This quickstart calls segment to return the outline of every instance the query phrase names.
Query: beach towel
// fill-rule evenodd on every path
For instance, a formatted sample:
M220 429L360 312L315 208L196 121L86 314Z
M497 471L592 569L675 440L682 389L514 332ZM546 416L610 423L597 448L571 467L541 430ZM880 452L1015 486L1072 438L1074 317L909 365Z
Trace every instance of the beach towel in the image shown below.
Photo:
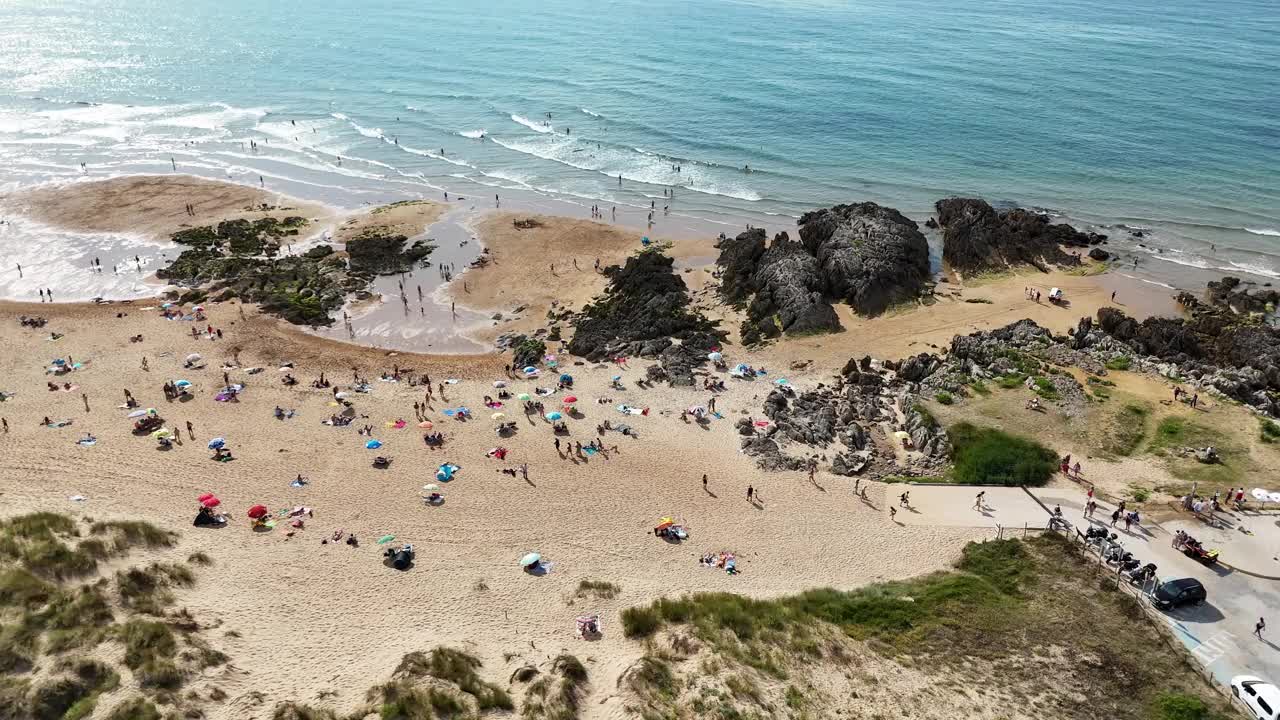
M96 438L89 437L91 438L83 438L76 441L76 444L82 446L87 447L91 447L95 445L97 441Z
M58 420L52 421L46 427L53 428L59 428L71 425L73 421L70 419L66 419L62 420Z
M459 383L459 380L450 378L445 380L445 384L453 385Z
M638 408L623 404L617 407L618 411L624 414L631 415L648 415L648 408Z

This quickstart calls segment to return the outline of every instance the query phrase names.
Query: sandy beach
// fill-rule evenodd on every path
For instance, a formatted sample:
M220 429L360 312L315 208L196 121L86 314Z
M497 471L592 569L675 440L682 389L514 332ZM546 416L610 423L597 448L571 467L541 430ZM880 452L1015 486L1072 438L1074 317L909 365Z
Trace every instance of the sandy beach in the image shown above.
M767 384L733 380L716 400L722 416L704 425L682 421L681 410L710 400L700 388L637 387L644 366L595 365L567 358L559 370L573 375L573 388L555 392L554 369L531 381L507 378L500 354L423 355L314 336L234 301L209 305L207 320L165 319L156 298L104 304L0 303L0 390L10 394L0 407L9 430L0 437L0 496L6 516L42 510L98 519L141 519L181 533L178 545L156 557L174 561L200 551L214 559L193 588L177 591L177 605L188 609L230 661L190 681L196 693L225 692L230 699L204 709L210 718L267 718L276 701L290 699L349 712L361 705L365 688L388 675L406 653L442 644L465 648L484 661L483 677L500 682L520 665L545 663L563 651L590 656L593 691L583 707L584 718L623 718L626 699L618 679L644 651L617 631L621 609L689 591L722 591L772 598L812 587L850 588L947 569L967 542L991 537L991 528L906 526L886 516L888 487L875 483L864 499L851 492L852 480L820 472L812 483L800 472L764 473L740 449L734 421L759 412ZM1029 317L1059 332L1111 301L1098 276L1013 274L961 287L942 285L936 302L864 320L841 310L842 334L788 340L748 351L731 344L727 359L777 367L812 360L787 376L800 389L825 381L852 356L898 357L942 348L953 335ZM492 213L471 226L489 262L457 276L443 291L476 315L507 314L474 332L477 341L542 327L551 308L579 309L606 286L595 266L617 263L639 247L639 233L597 222L536 215L537 228L517 229L522 213ZM671 249L699 307L735 333L740 317L712 293L711 240L677 241ZM337 222L339 239L375 226L417 235L444 216L445 207L423 202ZM150 436L131 434L125 390L181 436L182 444L163 451ZM524 413L514 395L548 387L547 412L576 395L561 450L548 420ZM258 502L272 508L310 507L303 527L252 533L244 511ZM111 194L101 194L61 219L106 232L129 227L129 210L90 219ZM198 495L216 492L232 522L218 531L191 527ZM386 534L417 549L416 566L403 574L384 567L376 540ZM208 191L200 211L237 213L260 194L179 184ZM183 196L176 191L162 194L147 231L161 234L183 222L170 212ZM606 633L586 650L574 636L574 617L599 612ZM1067 309L1026 299L1028 285L1062 287L1073 302ZM662 517L679 518L691 531L685 543L667 543L651 532ZM724 551L737 554L741 575L700 567L698 557ZM584 580L612 582L622 590L610 599L579 598L576 588ZM322 424L340 410L333 392L348 392L356 418L345 428ZM516 562L529 551L541 553L550 571L540 578L521 571ZM160 386L181 379L194 387L190 398L166 402ZM236 460L214 463L206 444L222 437ZM244 387L235 402L214 401L225 380ZM32 200L29 209L52 221L59 203ZM443 448L427 447L420 421L444 435ZM579 455L568 448L598 438L606 452ZM444 504L424 505L422 487L439 484ZM435 483L435 469L446 462L460 467L451 481ZM55 357L80 366L55 378L47 373ZM516 421L515 435L500 439L493 430L498 419ZM631 424L631 435L597 429L606 420ZM49 321L41 330L21 326L17 318L38 315ZM337 531L359 537L360 547L328 542ZM1159 308L1159 299L1135 293L1127 302ZM513 396L486 408L501 382ZM434 398L408 379L430 377ZM615 408L624 402L648 413L624 416ZM138 687L127 676L115 699ZM474 417L462 422L452 412L463 405ZM392 459L387 469L372 467L378 454ZM353 391L355 377L368 380L368 392ZM203 357L197 368L183 366L193 352ZM485 456L499 446L507 451L503 460ZM323 372L333 387L312 387ZM609 386L618 373L626 390Z

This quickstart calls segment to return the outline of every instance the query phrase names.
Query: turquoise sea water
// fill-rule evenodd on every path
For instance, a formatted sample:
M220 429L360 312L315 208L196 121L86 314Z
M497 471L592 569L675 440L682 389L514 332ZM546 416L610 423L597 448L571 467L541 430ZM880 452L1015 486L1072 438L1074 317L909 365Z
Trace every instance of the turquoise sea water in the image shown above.
M660 227L677 219L730 230L748 222L786 230L804 210L840 202L875 199L923 220L937 198L958 193L1051 210L1084 225L1145 227L1153 271L1178 265L1280 275L1280 12L1274 0L1140 0L1122 3L1082 0L806 2L521 0L310 2L71 0L56 3L13 0L0 3L0 188L81 177L81 161L93 176L179 169L272 187L348 206L387 197L511 193L567 200L584 215L593 202L642 218L653 200ZM671 221L662 216L665 189L675 187ZM0 256L21 239L0 235Z

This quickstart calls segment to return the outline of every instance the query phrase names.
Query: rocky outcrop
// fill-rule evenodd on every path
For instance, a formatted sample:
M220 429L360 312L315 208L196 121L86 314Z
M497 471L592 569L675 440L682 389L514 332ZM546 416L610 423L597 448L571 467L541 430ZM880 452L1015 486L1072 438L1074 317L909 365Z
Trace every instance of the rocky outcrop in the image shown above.
M1067 224L1052 224L1048 216L1025 209L1017 209L999 212L982 199L953 198L938 201L935 205L943 235L943 259L954 269L961 272L973 272L1004 269L1015 265L1031 265L1046 273L1053 266L1071 266L1080 264L1079 257L1062 251L1061 247L1088 247L1106 239L1103 235L1081 233Z
M411 246L405 247L408 239L405 235L393 235L377 233L367 233L347 241L345 247L353 271L383 275L410 272L431 253L434 247L423 241L416 241Z
M751 344L786 333L799 335L835 331L841 329L832 302L847 303L859 313L871 316L882 312L891 305L918 297L931 279L927 243L916 224L896 211L869 202L808 212L800 218L800 240L793 240L786 232L778 234L766 248L764 230L756 229L719 241L722 295L735 304L747 303L747 319L741 331L744 343Z
M705 337L712 337L717 344L723 341L724 334L716 329L717 323L709 320L693 309L685 281L672 271L673 259L656 249L650 249L629 257L623 265L607 267L603 272L609 279L609 287L573 319L574 335L567 347L570 353L595 361L621 355L628 356L654 357L666 352L672 344L671 338L692 338L699 349L709 344ZM707 351L703 349L700 362L705 362Z
M801 242L791 240L785 232L777 236L759 259L758 266L752 275L750 286L755 294L748 307L747 319L742 328L741 335L744 343L751 344L786 333L797 334L809 334L839 330L840 325L834 309L824 296L824 282L819 272L819 261L806 250Z
M749 300L756 291L753 278L766 247L767 235L765 229L757 228L740 234L734 238L722 237L715 245L720 251L717 262L721 270L721 292L730 302L739 303Z
M1258 289L1251 283L1246 283L1235 277L1227 276L1220 280L1207 283L1206 295L1210 304L1239 313L1268 313L1275 312L1280 296L1280 292L1267 288Z
M896 210L869 201L805 213L799 220L799 233L805 247L818 261L826 295L835 300L845 302L862 315L877 315L892 305L916 298L930 278L928 244L917 225Z

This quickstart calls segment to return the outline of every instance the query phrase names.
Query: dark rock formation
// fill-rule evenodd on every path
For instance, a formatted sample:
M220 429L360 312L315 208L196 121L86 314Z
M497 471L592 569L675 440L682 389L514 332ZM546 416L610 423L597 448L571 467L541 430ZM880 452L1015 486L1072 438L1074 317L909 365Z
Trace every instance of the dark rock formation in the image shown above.
M685 281L672 271L672 258L653 248L628 257L624 265L607 267L603 272L610 280L609 287L573 319L575 333L567 348L571 353L597 362L616 355L638 356L663 354L671 344L670 338L682 339L697 336L700 347L705 344L704 333L722 343L723 333L716 329L716 324L693 310ZM705 362L707 351L703 351L701 361Z
M758 228L718 242L722 280L721 291L731 303L749 303L742 332L743 342L751 344L783 334L808 334L841 329L831 302L845 302L861 314L876 315L891 305L918 297L930 277L927 242L915 223L894 210L871 203L843 205L804 214L800 220L800 240L792 240L785 232L776 236L766 249L764 231Z
M825 285L824 291L827 296L847 303L860 314L875 316L894 304L916 298L930 277L927 241L916 224L896 210L868 202L854 205L842 205L806 213L799 219L799 233L806 249L817 258Z
M1102 241L1105 236L1082 233L1065 224L1051 224L1048 216L1022 209L997 212L985 201L978 199L951 198L936 202L939 223L943 229L943 258L954 269L963 272L1005 269L1010 266L1028 264L1046 273L1052 265L1079 265L1079 258L1063 251L1060 246L1087 247Z
M1093 260L1101 262L1105 262L1111 258L1111 254L1107 251L1097 247L1089 249L1088 257Z
M800 241L793 241L784 233L780 233L761 257L749 284L755 294L748 308L748 318L741 331L743 343L754 344L762 339L776 337L784 332L795 334L807 334L840 330L839 321L833 308L824 296L824 282L819 273L819 261L808 252Z
M1210 281L1207 285L1207 298L1212 305L1231 310L1238 313L1267 313L1274 312L1280 299L1280 292L1273 290L1255 290L1250 283L1245 283L1236 277L1227 276L1218 281Z
M756 291L752 277L755 273L761 257L765 252L767 236L765 229L759 228L744 232L733 238L723 237L715 245L720 251L717 262L721 269L721 292L730 302L739 303L746 301Z

